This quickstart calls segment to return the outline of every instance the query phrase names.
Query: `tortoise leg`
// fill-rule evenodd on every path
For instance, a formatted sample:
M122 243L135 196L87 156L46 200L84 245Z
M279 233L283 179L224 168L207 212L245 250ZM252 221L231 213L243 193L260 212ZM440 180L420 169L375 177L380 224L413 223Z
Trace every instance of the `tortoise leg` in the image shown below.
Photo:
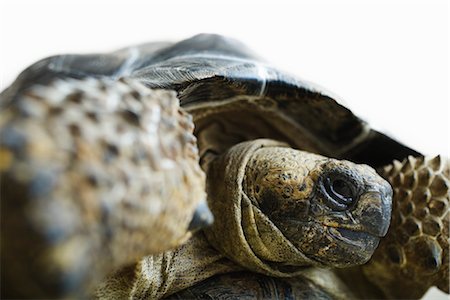
M380 243L372 258L367 264L349 271L345 270L340 271L343 279L353 283L355 279L362 281L359 287L364 286L359 292L360 297L368 298L379 297L380 291L386 298L417 299L422 297L430 287L436 286L445 293L449 294L449 256L450 182L450 161L440 156L435 157L415 158L411 156L401 162L397 161L381 170L380 174L390 182L394 189L393 206L391 225L386 236Z
M110 271L134 262L142 256L170 249L182 243L192 235L189 231L211 222L213 218L206 205L205 177L198 163L198 153L194 136L192 118L179 107L179 101L172 91L152 90L132 80L117 81L91 78L82 80L57 80L44 86L36 85L11 99L1 98L10 105L0 112L0 156L1 200L1 259L2 296L59 297L73 293L81 297Z

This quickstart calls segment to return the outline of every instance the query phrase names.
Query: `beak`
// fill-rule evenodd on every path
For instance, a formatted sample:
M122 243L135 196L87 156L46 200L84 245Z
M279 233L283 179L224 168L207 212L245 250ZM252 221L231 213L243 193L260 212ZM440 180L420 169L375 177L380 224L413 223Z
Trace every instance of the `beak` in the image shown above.
M197 207L195 211L192 219L188 227L188 231L194 232L206 227L212 224L214 220L214 218L205 201L202 201Z
M392 205L392 190L390 186L383 193L377 192L367 192L360 197L357 208L355 210L355 214L359 216L360 223L364 231L376 236L381 237L385 236L388 230L390 224Z

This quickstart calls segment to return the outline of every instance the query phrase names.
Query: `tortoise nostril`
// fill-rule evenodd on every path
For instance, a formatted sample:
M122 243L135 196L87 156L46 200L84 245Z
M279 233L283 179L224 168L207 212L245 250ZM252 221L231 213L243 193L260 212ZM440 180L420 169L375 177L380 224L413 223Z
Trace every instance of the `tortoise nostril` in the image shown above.
M354 215L358 217L360 223L363 227L366 232L370 233L379 237L385 236L389 228L391 213L391 204L390 199L384 198L381 192L375 191L368 191L359 197L358 203L353 212Z
M201 202L197 207L195 211L191 221L188 227L188 230L194 232L201 229L206 227L212 224L214 220L214 218L206 203L205 202Z

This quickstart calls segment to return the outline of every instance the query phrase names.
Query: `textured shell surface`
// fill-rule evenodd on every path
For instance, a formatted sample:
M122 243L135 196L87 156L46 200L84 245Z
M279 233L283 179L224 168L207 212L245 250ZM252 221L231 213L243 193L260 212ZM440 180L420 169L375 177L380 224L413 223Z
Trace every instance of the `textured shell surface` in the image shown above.
M240 109L245 112L243 116L255 115L262 120L273 120L269 127L295 128L301 131L312 140L316 147L305 147L304 142L298 141L295 133L289 134L284 140L296 147L326 155L366 163L376 167L384 165L395 159L402 159L409 155L417 156L419 153L383 134L370 128L367 124L338 102L332 95L321 88L296 78L264 62L243 44L231 38L212 34L201 34L176 43L158 42L135 46L104 54L76 55L58 55L41 60L26 69L9 88L2 93L3 97L8 98L33 84L46 84L55 78L107 77L112 79L125 78L136 79L149 87L171 89L176 91L183 107L194 116L194 121L208 114L215 118L217 114L211 114L213 108L220 113ZM256 130L251 133L259 137L271 137ZM243 126L245 135L249 132L249 127ZM225 123L229 124L231 120L225 119Z

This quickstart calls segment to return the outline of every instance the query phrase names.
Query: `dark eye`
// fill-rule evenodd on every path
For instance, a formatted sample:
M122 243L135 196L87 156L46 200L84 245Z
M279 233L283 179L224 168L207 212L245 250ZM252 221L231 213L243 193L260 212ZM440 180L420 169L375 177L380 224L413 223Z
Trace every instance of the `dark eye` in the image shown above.
M353 196L352 191L350 187L345 181L338 179L333 181L332 180L331 188L334 193L339 196L341 196L345 199L351 199Z
M331 203L332 208L340 210L345 210L354 202L355 198L353 185L347 181L338 178L334 178L326 177L324 184L325 190L328 195L331 199Z

